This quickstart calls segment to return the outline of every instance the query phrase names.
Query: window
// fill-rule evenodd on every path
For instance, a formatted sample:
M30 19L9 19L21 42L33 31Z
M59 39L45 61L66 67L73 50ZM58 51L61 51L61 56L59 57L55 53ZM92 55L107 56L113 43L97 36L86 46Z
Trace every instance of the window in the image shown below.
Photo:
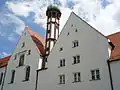
M2 71L0 78L0 86L2 84L3 74L3 73Z
M78 40L74 40L73 43L73 48L76 47L80 46L79 45L79 44Z
M73 63L74 64L80 63L80 56L78 55L74 56L73 57L74 60Z
M10 83L14 83L15 71L15 70L10 71L12 72L11 81Z
M73 27L73 24L70 26Z
M15 55L14 58L15 61L17 59L17 55Z
M28 55L32 54L31 53L31 50L28 50Z
M24 64L24 54L20 56L19 65L19 66L23 66Z
M65 65L65 59L61 59L60 62L60 67L66 66Z
M26 69L25 81L28 81L30 76L30 66L27 66Z
M62 46L59 51L62 51L63 50Z
M69 33L69 31L67 34L68 37Z
M80 72L75 72L77 73L73 73L74 81L72 82L81 82Z
M58 83L61 84L65 84L65 75L59 75L60 82Z
M76 28L75 32L79 31L77 30Z
M91 70L91 76L92 80L100 80L100 73L99 69L95 69L97 70Z
M22 43L22 49L25 45L25 42Z

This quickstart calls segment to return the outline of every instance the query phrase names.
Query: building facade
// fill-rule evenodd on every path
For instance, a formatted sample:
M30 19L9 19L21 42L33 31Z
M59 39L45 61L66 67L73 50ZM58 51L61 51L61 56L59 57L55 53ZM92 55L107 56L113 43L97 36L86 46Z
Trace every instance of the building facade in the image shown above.
M1 90L57 90L81 90L79 89L86 90L119 90L120 85L119 87L120 82L119 78L119 74L118 70L120 66L119 63L120 50L119 49L120 44L117 44L120 40L116 39L116 35L117 35L117 39L120 36L120 34L116 34L111 36L111 35L106 37L99 32L79 17L73 12L72 12L62 30L60 34L59 33L59 21L61 14L61 12L55 7L50 6L47 10L46 14L48 19L47 20L47 28L46 39L45 39L32 30L27 26L22 34L20 39L11 56L4 58L0 60L0 72L1 70L0 77L0 86ZM2 62L7 61L5 64Z

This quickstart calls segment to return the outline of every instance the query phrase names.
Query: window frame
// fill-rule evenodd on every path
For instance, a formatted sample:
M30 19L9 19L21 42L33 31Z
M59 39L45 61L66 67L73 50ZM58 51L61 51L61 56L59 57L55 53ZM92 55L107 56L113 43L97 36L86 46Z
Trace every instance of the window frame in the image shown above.
M61 75L59 75L59 84L65 84L65 75L63 74Z
M74 48L79 46L79 41L77 40L73 40L75 41L72 41L73 46L71 47Z
M81 82L81 73L79 72L74 72L73 75L73 80L74 78L73 83Z
M102 79L100 77L100 70L98 69L94 69L92 70L91 71L91 80L90 81L98 80Z

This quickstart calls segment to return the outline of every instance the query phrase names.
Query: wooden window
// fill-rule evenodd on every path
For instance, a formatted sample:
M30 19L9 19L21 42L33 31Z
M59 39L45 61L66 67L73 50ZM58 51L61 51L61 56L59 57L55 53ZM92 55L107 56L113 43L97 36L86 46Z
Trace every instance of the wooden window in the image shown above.
M3 77L3 73L2 71L0 78L0 86L2 83Z
M73 56L73 64L81 63L80 62L80 55L75 55L77 56Z
M65 65L65 59L61 59L60 62L60 67L66 66Z
M26 69L25 81L28 81L30 76L30 66L27 66Z
M73 72L74 81L72 82L81 82L80 72L75 72L74 74Z
M96 70L91 70L91 79L94 80L100 80L100 73L99 69L94 69Z
M59 81L60 79L59 84L65 84L65 75L59 75Z
M24 54L20 56L19 65L19 66L23 66L24 64Z
M11 81L10 83L14 83L15 71L15 70L10 71L12 72Z
M79 45L79 44L78 40L74 40L73 43L73 48L76 47L80 46Z

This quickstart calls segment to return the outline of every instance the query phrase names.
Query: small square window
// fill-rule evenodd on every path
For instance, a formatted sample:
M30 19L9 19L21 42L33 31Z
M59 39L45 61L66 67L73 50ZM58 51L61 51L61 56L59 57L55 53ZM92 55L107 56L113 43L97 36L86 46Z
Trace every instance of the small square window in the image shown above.
M69 31L67 34L68 37L69 33Z
M73 24L70 26L73 27Z
M74 59L73 64L81 63L80 62L80 55L75 55L77 56L73 56L73 61Z
M96 70L91 70L91 79L94 80L100 80L100 73L99 69L94 69Z
M25 45L25 42L22 43L22 49Z
M31 50L28 50L28 55L32 54L31 53Z
M76 28L75 32L79 31L77 30Z
M76 47L80 46L79 45L79 44L78 40L74 40L73 43L73 48Z
M63 50L62 46L59 51L62 51Z
M72 82L81 82L80 72L75 72L74 74L73 72L74 81Z

